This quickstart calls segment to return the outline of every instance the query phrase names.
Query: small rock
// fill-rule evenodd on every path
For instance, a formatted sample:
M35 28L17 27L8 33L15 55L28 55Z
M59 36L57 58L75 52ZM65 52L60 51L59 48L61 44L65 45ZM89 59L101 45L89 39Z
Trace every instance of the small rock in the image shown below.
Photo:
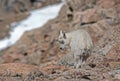
M113 77L116 79L120 80L120 74L117 74Z

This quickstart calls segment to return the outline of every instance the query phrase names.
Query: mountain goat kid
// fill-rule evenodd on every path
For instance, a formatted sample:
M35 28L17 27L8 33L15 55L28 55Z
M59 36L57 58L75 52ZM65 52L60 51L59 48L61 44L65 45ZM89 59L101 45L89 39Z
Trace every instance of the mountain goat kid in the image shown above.
M86 60L90 55L92 50L93 45L92 40L88 32L82 29L78 29L80 30L72 31L73 32L66 33L62 31L60 31L58 39L60 45L60 49L63 50L64 49L68 49L68 47L73 55L74 65L75 68L78 68L84 65Z

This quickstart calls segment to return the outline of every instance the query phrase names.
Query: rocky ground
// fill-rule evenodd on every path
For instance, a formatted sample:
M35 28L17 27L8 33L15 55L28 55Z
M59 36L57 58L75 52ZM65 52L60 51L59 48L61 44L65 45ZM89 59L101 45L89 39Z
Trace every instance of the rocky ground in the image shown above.
M0 77L1 81L120 81L120 8L119 10L120 4L120 0L67 0L66 4L63 6L60 12L58 17L55 19L51 20L42 27L25 33L19 41L14 45L10 47L5 50L0 52L1 57L0 58ZM74 69L72 65L73 61L71 60L72 58L69 53L68 51L61 51L58 44L56 40L58 33L61 29L67 32L79 29L83 29L89 32L92 38L94 45L93 51L91 56L87 59L86 66L83 67L78 69Z

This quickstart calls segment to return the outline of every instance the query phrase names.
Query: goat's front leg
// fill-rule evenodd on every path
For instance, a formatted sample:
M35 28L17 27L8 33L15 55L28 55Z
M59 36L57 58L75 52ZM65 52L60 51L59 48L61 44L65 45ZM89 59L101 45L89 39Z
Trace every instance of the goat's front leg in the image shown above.
M83 60L81 60L79 55L75 55L74 58L75 64L74 62L74 67L77 69L81 67L82 61Z

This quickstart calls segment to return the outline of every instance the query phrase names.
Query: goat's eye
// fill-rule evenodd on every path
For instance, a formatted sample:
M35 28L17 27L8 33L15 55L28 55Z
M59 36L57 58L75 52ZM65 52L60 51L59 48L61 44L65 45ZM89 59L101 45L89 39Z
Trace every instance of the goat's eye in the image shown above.
M64 41L60 41L61 44L64 44Z

